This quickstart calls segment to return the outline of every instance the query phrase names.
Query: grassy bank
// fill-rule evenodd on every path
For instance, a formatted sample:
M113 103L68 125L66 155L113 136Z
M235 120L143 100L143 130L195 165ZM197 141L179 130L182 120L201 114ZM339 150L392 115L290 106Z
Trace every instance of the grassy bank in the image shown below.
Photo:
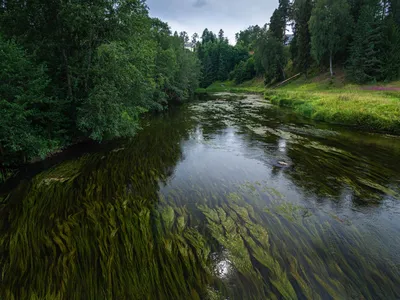
M355 126L367 130L391 133L400 135L400 91L395 89L400 88L400 81L394 82L387 84L376 84L369 86L362 86L346 83L343 71L332 80L328 74L319 75L310 79L300 78L285 86L275 89L265 89L263 79L255 79L236 86L233 81L220 82L216 82L207 88L197 90L197 94L206 93L226 92L237 93L257 93L261 94L265 93L265 98L275 105L292 108L295 112L305 117L319 121L345 125Z
M197 94L210 93L224 92L237 93L251 93L264 94L265 90L263 79L256 78L252 80L239 85L237 85L232 81L216 82L206 88L198 88L196 91Z
M293 83L280 89L272 90L268 90L264 96L274 104L285 107L289 107L301 115L315 120L346 125L354 125L369 130L387 132L396 134L400 134L400 92L395 90L378 90L382 88L395 88L400 86L400 82L395 82L390 84L373 87L352 85L347 84L340 80L320 80L306 81L302 78Z

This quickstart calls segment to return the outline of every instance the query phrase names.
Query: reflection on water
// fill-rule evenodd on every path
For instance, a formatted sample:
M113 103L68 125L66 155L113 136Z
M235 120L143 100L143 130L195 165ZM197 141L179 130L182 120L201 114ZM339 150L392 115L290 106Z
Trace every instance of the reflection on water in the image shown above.
M252 95L230 99L229 95L218 95L211 100L191 103L144 123L142 132L133 140L120 142L111 150L104 149L62 162L28 180L24 180L11 191L0 195L0 299L400 299L400 201L400 138L356 132L325 124L316 124L297 118L287 111L271 106L260 97Z

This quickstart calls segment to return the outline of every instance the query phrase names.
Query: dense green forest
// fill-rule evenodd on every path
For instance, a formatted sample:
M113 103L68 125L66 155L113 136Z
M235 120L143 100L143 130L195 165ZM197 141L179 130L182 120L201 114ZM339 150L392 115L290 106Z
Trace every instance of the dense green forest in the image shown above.
M329 70L333 77L335 66L344 65L349 79L357 83L394 80L400 77L400 0L279 0L279 5L265 26L251 26L236 34L236 46L231 45L221 29L217 35L206 28L200 37L196 32L191 38L186 32L172 34L167 23L150 17L144 0L96 0L88 1L0 0L0 107L2 116L0 120L0 166L12 166L46 155L69 144L86 139L101 141L113 138L131 136L138 130L140 114L166 109L170 103L184 101L192 96L198 86L206 87L216 81L232 80L238 84L255 77L263 77L267 86L300 72L307 76L312 69Z
M172 34L167 24L157 19L150 18L144 0L48 1L41 0L23 1L0 1L0 155L0 165L11 165L29 160L35 157L44 157L51 152L73 142L87 138L99 141L112 138L133 135L138 127L138 116L144 112L164 109L171 101L179 102L189 98L197 87L200 74L200 63L193 51L185 49L182 35Z
M334 66L344 65L348 79L360 84L377 81L389 81L399 78L400 72L400 0L279 0L279 6L274 12L269 22L262 27L258 25L252 26L236 34L236 46L230 46L220 33L218 37L206 29L203 34L201 42L197 42L195 49L203 67L203 72L201 84L204 88L212 82L229 79L238 84L257 76L265 78L265 83L269 84L283 80L290 76L300 72L307 76L312 69L323 70L329 68L332 76L334 75Z

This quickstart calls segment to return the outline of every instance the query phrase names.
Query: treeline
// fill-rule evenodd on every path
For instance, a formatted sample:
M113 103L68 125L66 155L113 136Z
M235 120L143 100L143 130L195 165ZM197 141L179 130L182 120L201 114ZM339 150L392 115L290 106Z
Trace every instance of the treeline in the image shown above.
M307 76L311 69L329 69L332 76L334 75L334 67L338 65L344 65L348 79L360 84L370 82L394 80L400 78L400 0L279 0L279 6L274 12L269 22L262 27L258 26L252 26L236 34L236 46L231 46L226 42L224 47L217 47L225 41L214 37L210 39L208 29L203 33L202 42L197 42L196 50L203 67L202 85L207 86L211 81L230 79L238 83L254 78L255 76L264 77L266 84L273 84L299 72ZM232 57L232 53L236 53L235 59L231 60L224 60ZM214 68L209 66L209 61L213 62ZM231 65L234 60L239 60L235 65ZM213 52L209 49L219 49ZM215 71L218 62L218 71Z
M143 112L163 109L172 101L182 101L190 97L198 86L200 75L200 63L196 55L185 47L185 41L182 35L172 34L167 24L157 19L150 18L144 0L56 1L32 0L28 1L0 0L0 166L17 164L39 156L43 157L52 151L79 139L89 138L99 141L106 139L131 135L138 129L138 118Z
M230 46L228 39L224 35L224 31L221 29L217 35L207 29L205 29L201 37L201 41L196 40L198 39L197 33L193 36L192 41L193 50L196 52L198 57L201 62L202 68L201 87L206 87L216 81L223 81L227 80L231 72L237 64L248 59L249 55L248 51L244 48Z

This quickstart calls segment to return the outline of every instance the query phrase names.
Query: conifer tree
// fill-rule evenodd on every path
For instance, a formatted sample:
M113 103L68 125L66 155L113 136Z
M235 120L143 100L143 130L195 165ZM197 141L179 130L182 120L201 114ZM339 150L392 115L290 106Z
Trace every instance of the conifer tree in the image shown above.
M353 40L350 47L350 57L348 61L348 73L353 80L358 83L363 83L371 81L376 81L381 79L383 71L382 68L382 54L383 28L380 14L381 10L380 6L376 4L377 5L365 5L361 10L361 12L353 34Z

